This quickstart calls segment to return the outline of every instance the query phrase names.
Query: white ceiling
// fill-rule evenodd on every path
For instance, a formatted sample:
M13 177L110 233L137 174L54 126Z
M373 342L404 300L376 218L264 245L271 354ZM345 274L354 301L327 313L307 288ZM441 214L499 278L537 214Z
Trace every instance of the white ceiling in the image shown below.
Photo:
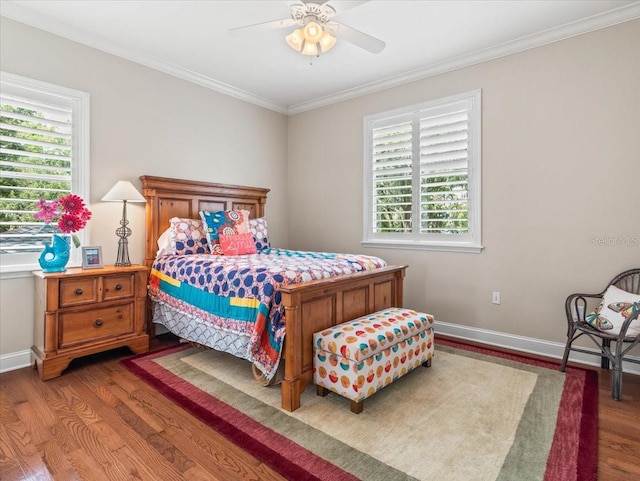
M339 39L335 47L309 64L309 58L294 51L283 40L295 28L247 31L242 35L230 35L229 29L249 24L289 18L292 1L152 0L73 0L69 1L1 0L1 15L86 44L279 112L291 114L480 62L632 19L640 17L640 1L606 0L577 0L431 1L373 0L366 2L333 0L328 3L343 12L335 20L387 42L383 53L374 54Z

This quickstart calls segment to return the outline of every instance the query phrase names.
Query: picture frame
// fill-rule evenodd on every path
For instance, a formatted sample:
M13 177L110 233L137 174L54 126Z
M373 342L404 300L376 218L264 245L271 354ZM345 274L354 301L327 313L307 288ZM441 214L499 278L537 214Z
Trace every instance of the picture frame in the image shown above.
M82 268L85 269L99 268L103 267L103 262L101 246L87 246L82 248Z

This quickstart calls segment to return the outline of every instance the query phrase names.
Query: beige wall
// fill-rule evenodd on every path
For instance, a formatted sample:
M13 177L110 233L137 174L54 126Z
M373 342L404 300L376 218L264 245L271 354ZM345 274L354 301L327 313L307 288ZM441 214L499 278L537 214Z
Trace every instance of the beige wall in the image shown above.
M93 217L89 224L91 245L102 245L105 263L113 263L117 252L116 230L122 208L112 203L103 203L99 200L119 180L129 180L140 188L138 177L145 174L270 188L266 210L272 243L283 246L287 244L287 212L286 179L287 117L105 53L7 19L1 18L0 67L3 71L88 92L91 96L91 208ZM32 342L33 308L32 278L0 279L0 356L30 349ZM142 262L144 257L144 204L131 204L127 211L133 233L129 240L131 262Z
M570 292L600 291L613 275L628 268L640 266L640 202L638 196L640 137L640 24L638 20L388 90L290 117L289 126L289 236L291 248L369 253L385 258L391 264L408 264L404 304L433 314L441 321L550 341L565 342L564 300ZM362 238L363 116L480 88L482 92L482 123L483 252L479 254L364 248L359 244ZM594 244L594 239L606 239L629 235L631 243L602 246ZM502 293L502 304L497 306L490 303L493 289Z

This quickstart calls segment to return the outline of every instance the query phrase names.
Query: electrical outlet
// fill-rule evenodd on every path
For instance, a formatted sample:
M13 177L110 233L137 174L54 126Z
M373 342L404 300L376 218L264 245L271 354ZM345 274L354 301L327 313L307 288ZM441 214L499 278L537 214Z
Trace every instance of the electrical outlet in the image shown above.
M493 291L492 294L492 303L495 304L500 305L501 303L501 293L498 291Z

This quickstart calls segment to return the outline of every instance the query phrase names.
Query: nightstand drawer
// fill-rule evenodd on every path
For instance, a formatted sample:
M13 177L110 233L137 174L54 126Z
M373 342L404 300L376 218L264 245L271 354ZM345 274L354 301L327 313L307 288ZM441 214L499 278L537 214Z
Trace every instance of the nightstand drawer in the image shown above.
M66 348L78 344L90 343L100 339L133 332L134 321L134 304L130 303L97 309L60 313L59 318L59 348Z
M103 300L111 300L130 297L134 296L134 274L127 274L116 276L107 276L103 277Z
M98 277L93 277L91 278L75 278L65 279L60 281L60 307L72 306L96 302L98 299Z

